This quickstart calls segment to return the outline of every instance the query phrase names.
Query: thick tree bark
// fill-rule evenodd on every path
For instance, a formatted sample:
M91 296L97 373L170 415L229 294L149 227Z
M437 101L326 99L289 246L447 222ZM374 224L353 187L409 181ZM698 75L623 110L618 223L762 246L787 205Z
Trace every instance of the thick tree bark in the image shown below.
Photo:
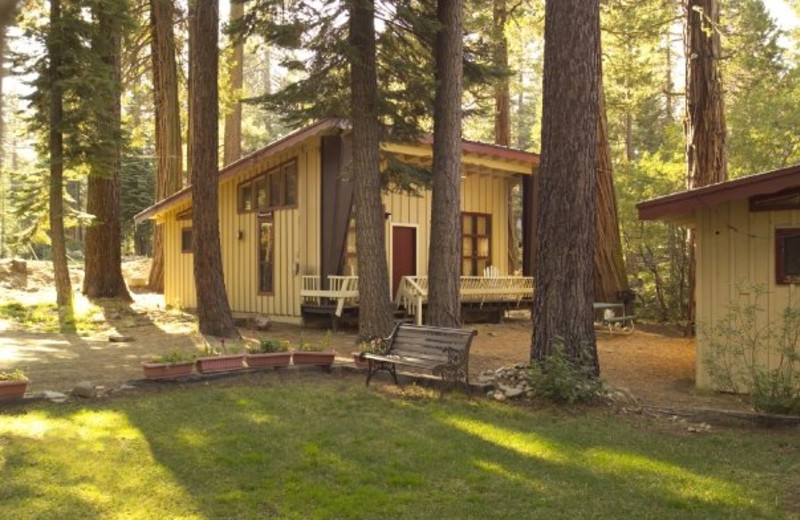
M685 21L686 73L686 114L684 126L686 136L687 188L692 189L727 180L726 131L722 84L720 72L721 44L718 28L720 17L718 0L687 0ZM688 281L689 299L686 316L690 333L694 332L695 311L695 233L693 228L688 231L689 263Z
M151 49L154 91L155 121L155 142L157 162L157 171L155 199L157 203L182 188L182 150L180 120L180 108L178 94L178 80L175 54L174 19L174 8L171 0L150 0L150 11ZM153 259L149 276L149 288L156 292L164 292L164 262L163 229L162 225L155 225L153 233Z
M220 245L218 201L218 47L219 8L217 0L189 0L189 103L192 149L191 171L192 189L193 255L199 328L201 333L221 337L238 337L238 332L234 324L224 282Z
M595 215L597 128L599 65L599 0L548 0L546 4L542 138L542 152L538 214L537 242L543 246L537 249L531 361L540 363L550 354L556 337L563 340L566 353L576 362L594 364L595 372L599 375L593 319L593 260ZM582 351L587 351L594 359L582 359Z
M610 151L607 135L607 122L602 75L600 71L598 82L598 106L596 163L597 181L594 265L594 297L596 301L612 302L617 300L617 292L629 289L621 245L618 215ZM602 60L598 65L602 71Z
M511 124L510 117L510 82L508 76L504 76L495 83L495 144L509 146L511 138L510 133ZM505 34L505 28L508 16L506 0L493 0L493 25L494 65L503 69L508 69L508 43Z
M60 34L63 29L62 25L60 0L50 0L50 30L47 47L50 62L49 67L50 81L49 148L50 159L49 214L53 264L60 327L63 332L74 331L75 326L72 291L67 262L64 223L63 176L63 93L61 83L61 41Z
M437 17L441 27L437 33L434 52L436 88L434 107L433 183L429 269L429 298L426 318L427 324L448 327L461 327L460 290L461 246L460 186L461 164L461 134L462 62L463 50L462 31L463 9L462 0L439 0L437 6Z
M91 45L103 64L98 85L94 92L93 137L95 149L90 166L87 194L87 212L95 217L93 222L87 227L85 237L85 273L83 291L89 298L115 298L131 300L121 269L120 186L121 150L121 77L120 62L122 30L119 15L125 4L118 0L114 2L98 2L92 6L97 30Z
M351 48L351 102L353 133L352 149L354 182L355 186L354 199L357 226L356 231L357 255L359 282L359 334L363 339L374 336L385 337L390 333L393 323L388 283L389 279L385 248L385 227L381 196L379 153L379 139L380 131L377 108L378 95L374 17L374 0L351 0L349 4L350 12L349 40Z
M242 104L238 99L243 87L244 42L242 38L237 38L233 52L233 62L230 67L231 88L237 97L232 112L226 115L225 126L223 164L227 165L239 159L242 155L241 138L242 112ZM230 4L230 18L231 22L241 19L244 14L244 4L233 0Z

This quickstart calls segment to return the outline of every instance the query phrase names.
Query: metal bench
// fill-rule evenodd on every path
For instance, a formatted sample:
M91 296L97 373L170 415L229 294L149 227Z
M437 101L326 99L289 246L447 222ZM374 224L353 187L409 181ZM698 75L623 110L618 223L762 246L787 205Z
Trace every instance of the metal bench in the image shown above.
M468 363L470 344L478 331L405 324L398 324L388 340L388 346L385 353L365 353L361 357L369 363L366 385L368 385L376 372L383 370L391 374L395 384L399 384L396 375L396 365L428 370L443 380L447 388L462 380L469 394L469 382Z

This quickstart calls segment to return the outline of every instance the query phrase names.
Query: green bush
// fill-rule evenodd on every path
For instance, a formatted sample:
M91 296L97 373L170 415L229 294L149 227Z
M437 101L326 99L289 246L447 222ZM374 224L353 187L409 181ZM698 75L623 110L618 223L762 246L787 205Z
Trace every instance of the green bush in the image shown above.
M175 350L167 354L164 354L151 357L150 362L155 363L162 363L173 364L189 362L194 361L195 357L195 354L187 353Z
M260 341L258 346L254 346L248 347L248 352L252 354L275 353L289 351L289 346L288 342L270 338L262 338Z
M551 352L542 363L534 363L531 368L531 382L536 394L556 402L570 404L591 402L603 395L603 383L595 376L594 367L594 357L589 346L584 344L579 348L579 360L572 359L567 353L563 338L557 337L552 340Z
M25 374L21 369L16 369L12 371L0 371L0 381L23 381L28 379Z
M780 318L759 326L759 318L765 312L758 302L767 292L762 286L737 287L740 293L754 293L753 303L744 304L733 303L728 306L728 313L716 322L712 328L702 323L698 330L710 349L704 359L711 379L720 390L750 394L756 409L763 412L787 414L800 414L800 307L790 306L784 309ZM764 364L765 359L771 359L770 367Z

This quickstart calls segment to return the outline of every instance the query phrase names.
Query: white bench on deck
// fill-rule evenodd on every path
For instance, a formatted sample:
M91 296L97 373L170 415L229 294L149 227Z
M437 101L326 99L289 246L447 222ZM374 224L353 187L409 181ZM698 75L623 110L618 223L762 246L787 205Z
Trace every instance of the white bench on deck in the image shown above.
M342 316L343 311L346 304L355 304L358 299L358 276L348 276L328 275L329 285L329 289L320 289L320 276L303 276L301 294L304 303L312 303L317 305L321 305L328 301L336 302L334 314L337 318Z

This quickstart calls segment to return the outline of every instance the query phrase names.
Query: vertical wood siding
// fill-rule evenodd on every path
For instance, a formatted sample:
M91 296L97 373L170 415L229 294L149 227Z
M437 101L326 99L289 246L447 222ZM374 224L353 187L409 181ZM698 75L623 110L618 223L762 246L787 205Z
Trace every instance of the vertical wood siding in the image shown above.
M315 138L254 166L221 184L219 192L221 245L225 281L232 310L238 313L262 313L281 318L295 319L300 316L301 276L320 274L321 188L320 138ZM273 214L275 230L274 270L274 291L272 295L258 295L258 218L256 212L238 214L236 201L238 184L293 158L298 160L298 206L294 209L276 209ZM508 215L506 196L510 175L496 174L469 174L462 181L462 211L491 214L492 228L491 248L493 264L505 275L508 271L507 249L508 245L507 221ZM191 226L191 220L176 220L176 215L190 206L185 204L168 211L164 216L165 242L165 300L167 304L190 308L196 307L192 254L181 253L181 228ZM386 209L392 216L386 220L387 260L391 260L391 224L413 224L418 228L418 274L427 274L431 196L430 191L424 191L417 197L393 193L382 196Z
M698 328L711 327L727 314L731 304L747 305L755 303L756 295L752 288L758 285L768 292L759 298L759 304L765 310L760 314L758 326L762 327L780 318L785 307L798 304L797 285L778 285L775 281L775 229L800 226L800 211L750 212L747 199L726 203L698 211L696 217L698 231L697 246L697 288L696 299ZM709 342L706 334L698 333L697 342L697 385L702 388L713 388L713 383L707 371L707 358L710 353ZM760 360L767 366L773 366L776 360L774 354L765 353Z

